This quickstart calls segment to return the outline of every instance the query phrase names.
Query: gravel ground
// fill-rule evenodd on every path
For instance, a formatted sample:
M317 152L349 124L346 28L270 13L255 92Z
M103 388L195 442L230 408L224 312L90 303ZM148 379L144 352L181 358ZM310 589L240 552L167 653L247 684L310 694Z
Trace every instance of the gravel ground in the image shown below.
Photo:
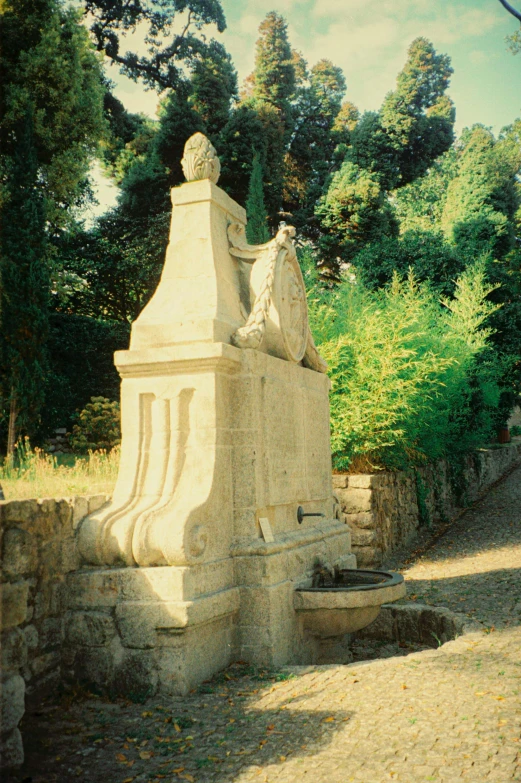
M460 518L428 551L402 569L409 586L409 600L449 607L483 623L483 630L460 637L433 651L381 644L378 651L394 656L350 664L289 669L276 673L256 671L244 665L235 665L184 699L154 699L141 706L123 701L113 703L77 694L25 717L23 732L28 741L26 765L12 780L36 783L60 783L77 779L94 783L174 782L221 783L293 783L308 780L318 783L439 782L504 783L521 779L521 467L493 489L484 500ZM378 646L370 645L360 655L373 655Z

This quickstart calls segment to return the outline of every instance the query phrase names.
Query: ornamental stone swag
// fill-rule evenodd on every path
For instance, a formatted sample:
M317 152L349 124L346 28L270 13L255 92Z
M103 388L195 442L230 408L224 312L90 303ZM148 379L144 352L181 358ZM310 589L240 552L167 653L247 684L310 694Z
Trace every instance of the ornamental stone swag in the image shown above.
M355 568L348 527L341 520L332 493L328 394L329 381L309 330L305 289L293 242L294 228L283 225L271 241L254 247L246 242L244 209L217 186L221 164L207 137L197 133L187 141L182 163L187 182L171 191L173 209L169 242L162 277L154 295L132 327L130 349L115 353L115 364L121 376L122 438L120 471L112 501L80 524L79 547L85 566L68 579L69 627L66 661L70 676L103 690L136 694L183 693L236 659L264 666L311 663L317 660L317 640L307 634L292 603L296 587L309 584L315 562ZM297 518L299 505L303 513L323 515Z

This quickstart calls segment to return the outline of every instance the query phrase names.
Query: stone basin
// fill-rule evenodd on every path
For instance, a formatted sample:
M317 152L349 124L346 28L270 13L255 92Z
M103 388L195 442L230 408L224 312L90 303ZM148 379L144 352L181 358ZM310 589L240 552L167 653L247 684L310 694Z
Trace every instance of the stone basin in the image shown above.
M339 637L349 633L353 633L365 627L375 620L379 613L382 605L401 599L405 596L406 590L403 576L398 573L357 569L344 569L336 571L335 580L331 580L331 586L309 587L298 587L294 594L294 608L302 619L305 630L311 635L320 639Z

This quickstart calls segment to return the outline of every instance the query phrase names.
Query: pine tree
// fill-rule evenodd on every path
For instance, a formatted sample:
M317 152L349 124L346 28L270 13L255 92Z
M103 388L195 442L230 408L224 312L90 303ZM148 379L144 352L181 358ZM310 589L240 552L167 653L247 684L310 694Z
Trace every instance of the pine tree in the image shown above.
M247 221L246 232L247 238L250 244L262 244L269 241L270 237L267 222L267 215L264 202L262 168L259 154L256 152L253 157L253 161L250 179L248 196L246 203Z

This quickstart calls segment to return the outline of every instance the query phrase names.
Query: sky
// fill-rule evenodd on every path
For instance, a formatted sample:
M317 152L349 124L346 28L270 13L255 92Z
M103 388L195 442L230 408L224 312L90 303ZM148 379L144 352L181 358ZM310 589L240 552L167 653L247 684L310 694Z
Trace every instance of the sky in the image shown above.
M456 129L459 134L463 128L479 122L491 127L495 133L521 115L521 54L515 56L509 51L505 37L519 29L519 23L495 0L330 0L221 0L228 26L223 35L213 30L213 35L224 44L232 57L241 82L252 71L259 24L268 12L275 9L287 19L291 46L302 53L309 66L325 57L342 68L347 82L346 98L362 111L378 109L386 93L394 88L396 77L405 62L407 49L413 39L421 35L432 41L437 51L450 55L454 71L449 92L456 106ZM108 67L108 75L116 84L115 93L128 110L154 116L159 96L119 74L115 67ZM94 178L98 188L99 212L114 202L117 189L111 187L98 171ZM141 47L139 31L129 43ZM511 0L521 10L521 0Z

